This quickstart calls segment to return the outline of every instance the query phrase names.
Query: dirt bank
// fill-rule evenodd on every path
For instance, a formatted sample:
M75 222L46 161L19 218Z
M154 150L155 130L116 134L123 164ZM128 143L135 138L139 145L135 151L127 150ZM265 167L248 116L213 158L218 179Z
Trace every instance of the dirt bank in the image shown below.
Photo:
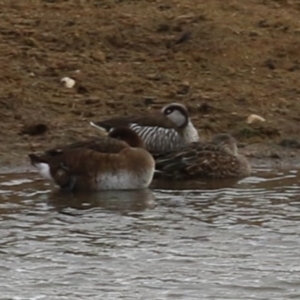
M54 145L73 141L97 133L88 124L88 120L97 120L113 114L129 114L158 108L169 102L181 102L186 104L190 110L192 118L203 138L208 138L214 133L227 131L235 135L243 146L242 150L251 157L270 157L281 161L300 157L297 142L283 142L288 148L277 145L284 139L298 139L300 115L300 59L299 54L300 42L299 1L261 0L244 1L224 0L197 1L191 0L152 0L105 1L89 0L24 0L20 1L4 0L0 2L1 17L0 22L0 89L1 166L28 164L25 153L42 150ZM39 127L39 135L28 135L23 127L31 123L47 125ZM265 122L246 124L246 118L251 114L257 114L265 118ZM66 76L73 77L76 81L75 87L67 88L59 81Z

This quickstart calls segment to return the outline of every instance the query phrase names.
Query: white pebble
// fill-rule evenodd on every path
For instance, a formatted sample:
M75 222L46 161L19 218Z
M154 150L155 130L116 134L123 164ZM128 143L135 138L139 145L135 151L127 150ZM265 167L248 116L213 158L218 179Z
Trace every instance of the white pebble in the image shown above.
M248 116L247 121L248 124L251 124L255 122L265 122L265 119L264 118L260 116L255 114L252 114Z
M62 83L64 83L65 87L69 88L73 88L75 86L76 82L75 80L69 77L63 77L61 80Z

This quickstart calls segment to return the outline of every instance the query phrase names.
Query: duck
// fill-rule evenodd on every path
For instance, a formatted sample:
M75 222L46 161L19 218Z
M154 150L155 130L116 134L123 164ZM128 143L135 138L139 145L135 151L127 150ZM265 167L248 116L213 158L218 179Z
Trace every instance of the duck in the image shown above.
M143 189L148 187L152 181L155 169L155 161L149 152L144 147L144 143L134 131L126 127L119 127L112 130L107 137L101 137L74 143L61 147L56 147L45 151L43 154L39 155L32 153L28 155L31 163L35 167L42 177L53 182L63 190L70 191L79 191L124 190Z
M209 178L215 179L236 178L241 178L249 176L251 172L251 167L247 159L243 155L239 154L236 140L233 136L227 133L222 133L214 136L210 142L198 142L192 143L183 149L165 154L156 157L156 169L155 178L175 179L186 179Z
M185 105L178 103L172 103L167 105L166 105L159 111L154 111L156 112L141 115L121 116L112 117L98 122L90 122L91 125L106 132L108 132L114 128L120 126L125 126L135 131L141 138L145 142L146 148L150 153L163 153L177 150L193 142L199 142L199 135L190 118L189 113Z

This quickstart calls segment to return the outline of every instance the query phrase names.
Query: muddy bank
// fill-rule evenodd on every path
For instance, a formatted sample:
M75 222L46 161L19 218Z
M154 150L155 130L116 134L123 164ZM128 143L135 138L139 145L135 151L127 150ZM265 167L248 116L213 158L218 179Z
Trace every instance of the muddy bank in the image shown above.
M214 134L220 132L230 132L239 140L241 149L248 157L259 165L267 158L272 164L295 163L299 157L298 136L300 116L300 72L299 49L300 41L299 12L300 8L297 1L226 1L218 0L196 2L191 0L171 1L67 1L15 1L5 0L0 2L0 8L3 13L0 23L0 57L1 61L0 78L0 160L2 166L28 166L26 154L33 151L41 151L57 144L63 144L97 134L95 130L88 125L88 121L118 114L130 114L157 109L169 102L182 102L188 106L192 119L204 139L208 139ZM258 114L267 121L247 124L246 119L251 114ZM61 79L67 76L73 78L77 84L69 89L61 83ZM28 124L44 124L36 132L28 130ZM288 138L295 142L281 142Z

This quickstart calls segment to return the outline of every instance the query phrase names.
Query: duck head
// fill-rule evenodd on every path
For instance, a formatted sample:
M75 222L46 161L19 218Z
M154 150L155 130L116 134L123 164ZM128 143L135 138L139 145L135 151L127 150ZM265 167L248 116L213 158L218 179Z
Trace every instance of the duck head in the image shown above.
M189 116L187 108L182 104L176 103L172 103L163 107L161 111L165 116L169 119L179 128L183 128L187 126L189 122Z
M144 143L137 133L131 129L127 127L118 127L111 130L108 135L111 139L112 138L124 141L131 147L138 148L145 148L145 144Z
M236 141L234 137L229 134L225 134L218 134L213 137L212 142L222 147L227 152L232 155L237 156L238 154L237 142Z

